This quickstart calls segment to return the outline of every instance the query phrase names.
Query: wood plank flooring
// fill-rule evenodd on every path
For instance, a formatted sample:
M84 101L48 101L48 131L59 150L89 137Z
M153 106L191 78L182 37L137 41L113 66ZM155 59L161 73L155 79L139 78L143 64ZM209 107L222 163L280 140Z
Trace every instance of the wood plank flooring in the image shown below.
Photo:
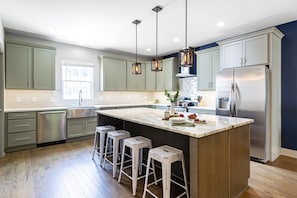
M123 176L123 181L119 184L116 179L112 179L112 171L111 167L107 165L105 170L98 165L98 160L93 161L91 158L93 140L85 140L81 141L44 147L19 152L7 153L5 157L0 158L0 197L9 198L82 198L128 198L132 197L131 182ZM297 197L297 159L282 156L274 162L266 165L261 163L251 162L251 176L248 189L240 198L264 198L268 197L279 198L292 198ZM143 181L139 181L136 197L142 197ZM158 186L155 188L161 196L161 188Z

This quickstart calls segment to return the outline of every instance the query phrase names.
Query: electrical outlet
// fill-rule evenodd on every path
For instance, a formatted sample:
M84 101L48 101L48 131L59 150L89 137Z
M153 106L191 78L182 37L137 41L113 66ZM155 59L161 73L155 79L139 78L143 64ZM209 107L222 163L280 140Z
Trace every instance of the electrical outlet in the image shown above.
M32 101L37 101L37 98L36 97L32 97Z
M16 102L21 102L21 97L16 97Z

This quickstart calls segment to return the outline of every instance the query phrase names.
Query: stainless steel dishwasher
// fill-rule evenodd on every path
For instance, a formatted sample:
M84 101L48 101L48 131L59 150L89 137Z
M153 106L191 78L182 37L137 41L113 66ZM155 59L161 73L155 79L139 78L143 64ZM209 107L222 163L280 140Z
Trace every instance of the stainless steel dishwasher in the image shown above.
M52 111L38 112L37 127L37 142L38 144L52 142L64 140L66 139L66 111L62 110L63 111Z

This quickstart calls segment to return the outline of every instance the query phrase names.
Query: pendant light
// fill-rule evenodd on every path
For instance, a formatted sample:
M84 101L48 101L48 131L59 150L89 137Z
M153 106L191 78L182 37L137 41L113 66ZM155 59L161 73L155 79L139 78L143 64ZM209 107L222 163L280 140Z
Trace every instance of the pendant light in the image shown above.
M192 67L193 65L194 49L195 48L188 47L187 40L187 0L185 0L185 48L181 50L179 54L180 58L180 66L185 67Z
M132 64L132 74L137 74L135 75L141 74L141 62L140 64L137 60L137 25L142 22L139 20L134 20L132 23L136 25L136 59L135 63Z
M162 71L163 66L162 65L162 59L158 57L158 12L162 10L162 7L158 6L157 6L152 9L155 13L156 11L156 55L152 62L151 69L153 71Z

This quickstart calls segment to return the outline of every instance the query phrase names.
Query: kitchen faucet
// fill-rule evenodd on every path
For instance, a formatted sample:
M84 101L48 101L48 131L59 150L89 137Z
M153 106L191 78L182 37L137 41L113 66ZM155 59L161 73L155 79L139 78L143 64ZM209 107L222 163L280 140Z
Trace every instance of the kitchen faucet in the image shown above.
M80 90L79 93L79 99L78 103L79 101L79 106L82 105L82 100L83 102L82 95L82 90Z

